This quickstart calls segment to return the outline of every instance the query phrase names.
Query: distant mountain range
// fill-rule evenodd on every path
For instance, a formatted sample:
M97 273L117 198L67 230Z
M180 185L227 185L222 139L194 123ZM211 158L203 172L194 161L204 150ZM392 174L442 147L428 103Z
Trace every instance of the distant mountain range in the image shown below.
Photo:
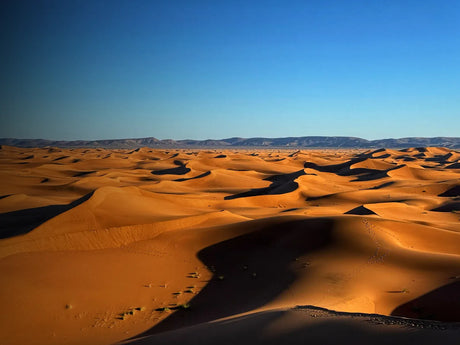
M124 148L129 149L141 147L162 148L222 148L229 147L282 148L397 148L434 146L438 147L460 148L460 137L413 137L394 139L388 139L370 140L354 137L330 136L307 136L303 137L263 138L260 137L252 138L240 138L236 137L218 140L173 140L169 139L165 140L161 140L153 137L130 139L91 140L59 141L39 139L26 139L0 138L0 145L4 145L20 147L47 147L45 146L68 148Z

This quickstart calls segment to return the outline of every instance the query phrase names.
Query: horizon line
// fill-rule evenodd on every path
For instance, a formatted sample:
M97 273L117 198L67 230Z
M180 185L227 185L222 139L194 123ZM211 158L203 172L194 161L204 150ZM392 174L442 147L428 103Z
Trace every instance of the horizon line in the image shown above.
M387 137L375 139L369 139L357 136L337 135L305 135L303 136L281 136L277 137L259 136L243 137L235 136L222 138L218 139L214 138L198 139L184 138L186 139L177 139L169 138L161 139L155 136L135 137L102 138L96 139L60 139L36 138L0 137L0 140L38 140L58 142L88 141L102 141L125 140L135 140L152 138L161 141L210 141L208 140L217 141L222 141L232 139L276 139L299 138L351 138L360 139L368 141L390 140L413 139L431 139L440 138L459 139L460 137L452 136L418 136L396 137Z

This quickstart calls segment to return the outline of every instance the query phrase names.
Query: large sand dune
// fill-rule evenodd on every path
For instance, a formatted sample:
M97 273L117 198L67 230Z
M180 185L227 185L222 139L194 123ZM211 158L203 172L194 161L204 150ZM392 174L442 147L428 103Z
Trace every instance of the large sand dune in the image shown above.
M135 344L256 344L312 344L376 343L457 344L460 334L460 153L443 148L382 149L373 151L343 150L302 151L276 150L154 150L146 148L127 150L41 148L27 149L3 146L0 151L0 295L3 312L0 317L0 344L112 344L124 341Z

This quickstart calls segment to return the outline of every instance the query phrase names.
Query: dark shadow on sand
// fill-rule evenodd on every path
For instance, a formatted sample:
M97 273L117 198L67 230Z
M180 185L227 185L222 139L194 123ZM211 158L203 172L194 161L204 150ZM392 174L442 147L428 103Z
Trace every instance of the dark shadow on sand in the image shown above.
M337 312L312 306L298 306L289 310L273 310L237 317L230 320L221 320L206 324L202 324L141 338L137 338L128 344L135 345L168 345L172 344L191 345L232 345L236 344L245 345L279 345L283 344L295 345L316 344L337 345L349 344L358 345L400 345L404 344L431 345L458 345L459 324L449 324L419 320L413 320L375 314ZM295 326L290 328L289 320L295 320ZM276 324L281 325L281 331L276 331Z
M434 320L448 322L460 322L460 280L447 284L410 301L396 308L390 315L429 320ZM452 279L458 279L459 277L452 277Z
M394 182L392 181L388 181L390 182L386 182L380 185L369 188L371 190L376 190L380 189L385 188L394 184Z
M41 207L26 209L0 214L0 239L3 239L28 233L40 225L52 218L77 206L86 201L92 196L93 192L92 192L66 205L53 205Z
M456 163L451 164L445 167L447 169L460 169L460 163L456 162Z
M443 197L456 197L460 196L460 185L458 185L453 187L438 195L438 196Z
M298 188L298 183L293 180L297 179L299 176L306 175L305 171L303 169L296 172L288 174L276 175L270 177L263 180L273 182L270 186L263 188L259 188L253 189L249 191L240 193L233 195L227 196L223 199L230 200L239 198L256 196L263 195L268 195L283 194L288 193L294 191Z
M77 172L72 176L75 177L84 177L93 173L94 173L98 172L94 170L92 171L83 171Z
M355 208L344 213L344 214L361 215L376 215L376 213L369 209L361 205Z
M252 232L216 244L201 250L198 254L199 259L208 267L215 272L214 277L195 298L190 301L190 308L186 310L178 310L156 326L140 335L144 336L217 319L251 310L259 307L271 301L293 283L295 276L290 267L297 262L296 258L327 246L332 242L331 236L335 221L325 218L305 219L301 220L288 217L281 217L268 223L264 221L251 221ZM194 284L196 280L190 277L190 284Z
M197 179L205 177L210 175L211 173L211 171L208 171L204 173L194 177L188 178L184 178L176 179L173 181L177 182L181 182Z
M444 155L435 155L435 156L430 158L426 158L425 161L430 162L435 162L441 164L439 165L444 165L450 163L452 163L447 160L454 154L450 153L448 153Z
M431 211L442 212L451 212L460 211L460 201L451 201L453 202L448 202L442 205L431 210Z
M178 160L175 160L173 163L179 167L167 169L155 171L150 172L154 175L165 175L169 174L176 175L184 175L191 171L191 169L187 168L185 164Z
M361 181L367 181L379 179L389 177L387 173L392 170L398 169L403 166L397 166L387 169L382 170L365 168L351 168L352 165L359 163L369 158L369 154L364 155L364 156L352 159L350 161L339 164L323 166L318 165L312 162L305 162L304 167L322 172L333 173L340 176L356 176L356 178L350 182Z

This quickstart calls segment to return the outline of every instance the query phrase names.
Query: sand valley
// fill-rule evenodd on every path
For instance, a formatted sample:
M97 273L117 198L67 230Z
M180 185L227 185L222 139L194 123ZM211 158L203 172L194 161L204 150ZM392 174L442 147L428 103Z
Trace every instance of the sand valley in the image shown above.
M194 150L141 148L134 150L23 148L1 146L0 154L0 295L3 312L0 317L0 343L12 345L33 344L168 344L304 344L387 343L458 344L460 335L460 153L451 149L432 147L397 150L308 150L270 149Z

